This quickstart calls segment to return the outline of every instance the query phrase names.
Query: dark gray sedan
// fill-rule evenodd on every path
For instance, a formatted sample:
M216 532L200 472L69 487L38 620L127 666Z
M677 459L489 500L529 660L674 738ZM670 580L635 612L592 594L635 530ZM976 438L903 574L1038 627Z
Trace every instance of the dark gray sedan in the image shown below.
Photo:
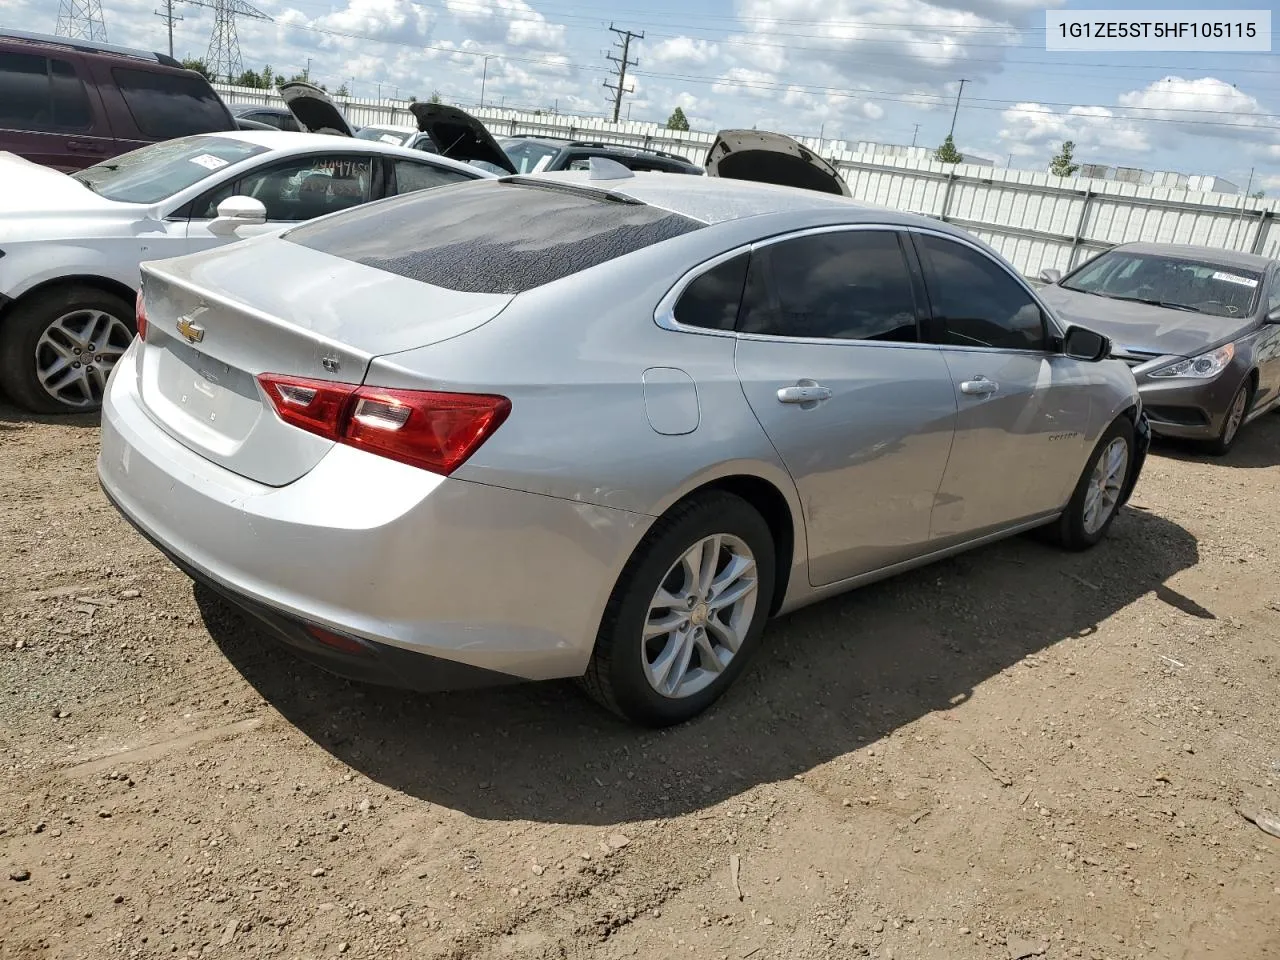
M1133 243L1111 248L1064 277L1056 270L1043 270L1040 296L1068 322L1086 325L1114 340L1113 354L1133 368L1154 433L1205 441L1210 451L1221 456L1231 449L1242 426L1276 406L1280 398L1280 264L1265 257L1204 247Z

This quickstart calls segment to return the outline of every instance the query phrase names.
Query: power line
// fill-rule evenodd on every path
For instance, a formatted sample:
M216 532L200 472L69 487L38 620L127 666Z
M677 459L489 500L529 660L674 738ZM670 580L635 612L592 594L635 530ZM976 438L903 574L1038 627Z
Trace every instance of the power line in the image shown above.
M639 60L628 60L631 40L644 38L643 32L637 34L630 30L620 30L611 23L608 29L623 38L621 59L609 53L606 59L618 64L617 85L612 85L606 82L602 86L614 92L613 109L613 122L618 122L623 94L635 91L625 89L626 73L628 66L638 66ZM618 46L616 40L614 46Z
M934 94L916 94L878 90L851 90L847 87L834 87L777 82L740 80L728 81L722 77L654 72L634 71L633 75L683 83L732 86L770 91L793 89L801 92L845 99L866 99L892 103L903 103L919 106L941 106L950 102L950 98ZM1037 103L1039 107L1092 107L1121 111L1115 118L1147 123L1176 123L1188 126L1208 126L1255 130L1280 129L1255 123L1242 123L1162 117L1130 116L1127 111L1149 110L1164 113L1189 113L1222 116L1224 111L1198 110L1189 108L1117 107L1113 104ZM440 52L452 55L485 56L481 53L462 50L450 46L414 43L409 41L393 40L290 22L289 28L331 36ZM989 98L971 98L969 109L1002 111L1008 107L1016 107L1024 101ZM499 57L507 62L560 67L565 66L562 58L504 56ZM1280 119L1280 114L1239 114L1250 119ZM587 73L606 73L604 68L581 65L576 68ZM1024 113L1056 115L1052 110L1028 110ZM995 106L982 106L983 102Z

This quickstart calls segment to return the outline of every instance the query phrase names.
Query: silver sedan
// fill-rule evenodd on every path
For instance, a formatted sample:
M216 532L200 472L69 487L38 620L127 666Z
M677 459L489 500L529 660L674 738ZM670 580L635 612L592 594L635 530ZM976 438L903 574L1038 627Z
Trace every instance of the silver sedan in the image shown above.
M479 181L381 202L270 236L144 267L137 338L112 375L104 407L99 475L110 500L181 568L249 611L301 654L340 674L422 690L576 676L603 705L640 724L674 724L705 710L743 671L771 616L996 539L1040 527L1071 550L1097 544L1134 488L1149 434L1133 376L1098 333L1063 325L1001 257L968 234L933 220L866 207L831 192L722 179L635 174L602 163L596 171Z

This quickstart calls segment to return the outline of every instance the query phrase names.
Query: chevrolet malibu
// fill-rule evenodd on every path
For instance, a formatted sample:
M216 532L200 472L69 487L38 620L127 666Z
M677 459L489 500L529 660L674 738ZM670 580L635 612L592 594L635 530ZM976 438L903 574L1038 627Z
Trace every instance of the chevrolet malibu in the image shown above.
M423 690L575 676L606 707L639 724L670 725L702 712L742 674L771 616L984 543L1040 527L1071 550L1102 540L1135 485L1149 440L1133 375L1098 333L1063 325L1001 257L965 232L929 219L866 207L836 194L781 185L815 176L793 156L776 163L772 184L630 172L605 162L588 171L490 179L388 200L215 251L144 265L137 337L114 370L105 399L98 475L111 502L186 573L240 605L303 655L341 675Z

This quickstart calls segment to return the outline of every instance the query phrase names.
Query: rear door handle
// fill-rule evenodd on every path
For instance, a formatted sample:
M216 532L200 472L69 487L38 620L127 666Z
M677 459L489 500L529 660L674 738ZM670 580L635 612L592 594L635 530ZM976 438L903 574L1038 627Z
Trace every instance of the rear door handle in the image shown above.
M999 384L981 375L977 375L974 379L962 382L960 385L961 392L967 395L989 395L998 391Z
M829 399L832 395L831 389L811 380L801 380L796 385L780 388L777 392L777 398L781 403L796 404L804 404Z

